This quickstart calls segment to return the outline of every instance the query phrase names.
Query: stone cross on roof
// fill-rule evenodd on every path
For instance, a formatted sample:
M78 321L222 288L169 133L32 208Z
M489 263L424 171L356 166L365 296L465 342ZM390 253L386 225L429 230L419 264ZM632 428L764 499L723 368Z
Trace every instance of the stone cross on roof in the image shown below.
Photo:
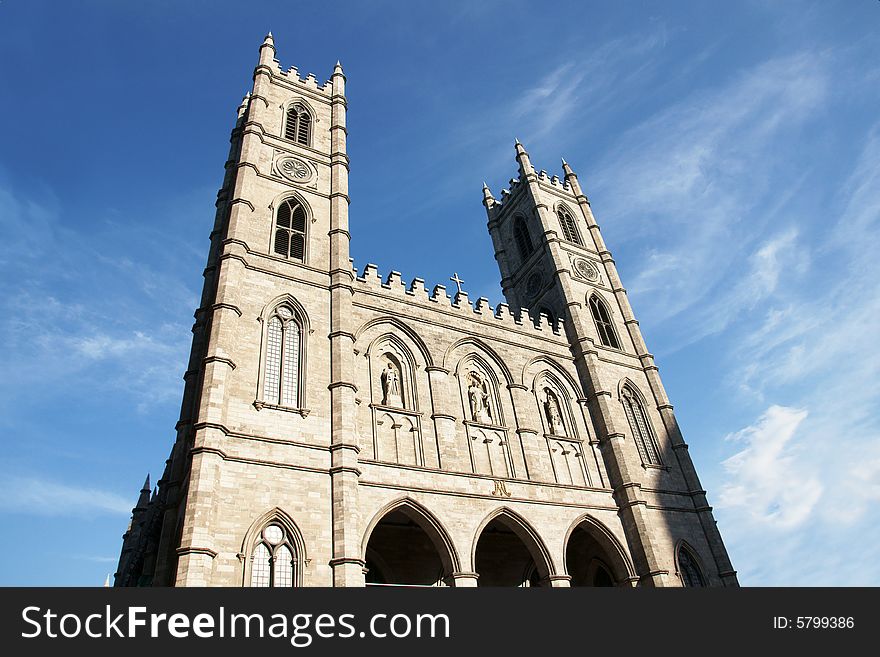
M457 272L455 272L453 277L450 277L450 280L456 283L457 287L458 294L462 294L462 285L465 281L459 278Z

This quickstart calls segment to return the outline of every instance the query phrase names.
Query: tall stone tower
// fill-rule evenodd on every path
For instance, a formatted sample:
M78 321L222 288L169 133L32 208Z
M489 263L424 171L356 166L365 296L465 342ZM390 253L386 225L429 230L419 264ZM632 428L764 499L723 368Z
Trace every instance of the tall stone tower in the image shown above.
M515 308L537 308L537 316L565 317L566 333L597 433L605 438L599 442L619 513L637 567L656 585L664 585L662 558L658 557L656 537L662 534L670 518L670 509L663 509L663 490L674 480L679 493L690 496L694 510L675 521L692 524L693 530L704 534L723 583L736 585L736 578L657 369L643 338L612 258L575 173L563 159L564 179L535 170L523 145L517 139L515 145L519 174L498 202L484 184L484 203L506 299ZM656 433L646 415L646 407L655 407L661 419ZM663 455L663 444L672 449Z
M373 264L358 275L349 258L348 173L345 78L338 61L328 82L280 69L271 33L261 46L252 89L239 107L215 219L174 447L155 493L145 484L125 534L115 585L356 586L370 585L661 586L735 585L737 581L660 381L577 177L564 163L564 181L535 171L522 144L515 144L520 176L497 202L486 187L483 194L507 303L492 309L484 298L471 302L460 286L451 298L442 284L429 291L419 277L406 286L396 270L382 278Z

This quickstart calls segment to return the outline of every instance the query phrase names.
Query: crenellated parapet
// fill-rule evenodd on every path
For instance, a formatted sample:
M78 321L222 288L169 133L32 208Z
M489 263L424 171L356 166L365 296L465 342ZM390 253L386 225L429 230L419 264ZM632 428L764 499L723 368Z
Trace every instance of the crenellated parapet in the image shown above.
M434 311L453 312L462 319L477 322L490 322L500 328L507 328L521 332L526 331L556 336L565 336L564 323L561 318L552 322L546 314L539 315L526 308L521 308L517 311L512 311L507 303L500 303L493 307L487 297L480 297L472 303L466 291L449 295L445 285L438 284L429 289L422 278L413 278L407 286L400 272L392 270L383 278L375 264L369 263L359 275L353 265L354 280L353 285L356 294L360 292L402 302L408 305Z

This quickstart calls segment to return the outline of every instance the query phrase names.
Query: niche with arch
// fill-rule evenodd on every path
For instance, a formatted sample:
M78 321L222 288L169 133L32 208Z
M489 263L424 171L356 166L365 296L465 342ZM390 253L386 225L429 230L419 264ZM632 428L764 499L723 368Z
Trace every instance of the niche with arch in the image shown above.
M499 392L499 378L493 367L480 354L472 353L461 359L456 373L459 383L472 469L474 473L505 478L516 478L516 472L509 444L508 431L505 424Z
M426 389L427 383L423 381L425 364L422 349L401 331L381 332L378 324L366 330L355 346L371 338L364 353L366 369L359 374L359 386L369 390L369 403L365 405L360 397L356 401L367 408L359 421L361 435L361 458L383 462L422 467L439 467L439 457L435 440L425 440L422 427L422 414L420 410L420 382Z
M525 380L531 380L531 389L537 406L543 438L537 436L543 455L537 456L544 477L561 484L588 487L604 485L605 476L597 443L591 431L591 422L584 400L579 398L576 380L557 363L545 357L539 357L526 366L524 373Z

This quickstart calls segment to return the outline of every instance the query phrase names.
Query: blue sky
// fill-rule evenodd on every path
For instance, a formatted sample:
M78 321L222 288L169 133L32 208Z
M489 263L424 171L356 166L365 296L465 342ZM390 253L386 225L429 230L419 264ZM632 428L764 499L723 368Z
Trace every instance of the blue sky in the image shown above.
M0 535L7 556L0 564L0 585L99 585L114 571L122 534L145 474L159 475L173 440L192 325L234 111L249 86L263 35L272 29L281 63L326 80L339 57L348 76L352 254L359 269L369 262L434 286L458 271L471 297L502 301L480 193L484 179L497 194L514 174L513 138L523 140L536 166L559 174L561 155L578 171L656 360L743 585L880 585L880 403L880 257L880 1L834 2L352 2L348 3L70 2L3 0L0 4L0 320Z

